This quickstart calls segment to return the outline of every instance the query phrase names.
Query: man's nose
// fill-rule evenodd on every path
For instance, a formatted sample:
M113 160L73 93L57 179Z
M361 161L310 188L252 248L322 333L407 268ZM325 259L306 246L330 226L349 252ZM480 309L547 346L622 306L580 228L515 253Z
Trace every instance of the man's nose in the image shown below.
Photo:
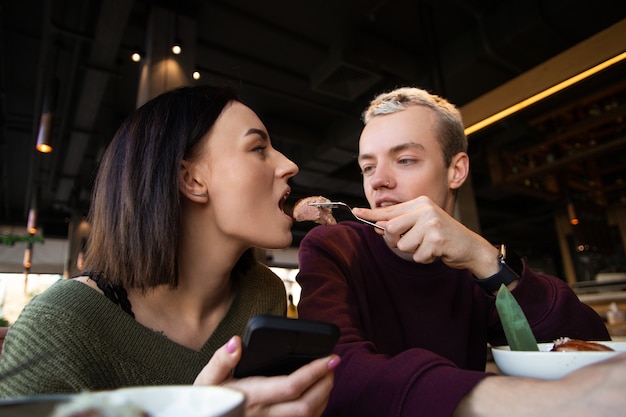
M373 189L378 189L382 187L388 187L391 185L392 181L389 174L388 170L383 167L379 166L374 173L370 179L370 184Z

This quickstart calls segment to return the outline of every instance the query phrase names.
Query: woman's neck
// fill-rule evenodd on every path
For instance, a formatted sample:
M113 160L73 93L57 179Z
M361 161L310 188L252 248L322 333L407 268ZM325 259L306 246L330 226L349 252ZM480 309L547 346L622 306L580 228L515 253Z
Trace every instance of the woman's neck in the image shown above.
M220 288L213 287L211 291L193 287L184 281L175 289L168 286L161 286L143 293L139 290L129 290L129 297L136 320L142 325L162 334L177 343L191 349L198 350L204 345L227 314L234 297L234 292L230 279L224 279L221 284Z
M129 297L137 322L164 335L177 343L198 351L204 344L227 314L235 294L231 277L233 268L238 258L234 251L228 252L225 245L213 245L185 242L181 247L179 258L179 274L177 287L161 286L143 293L138 290L129 291Z
M137 321L143 325L163 334L175 342L196 350L201 348L227 314L235 294L231 277L233 268L244 251L242 243L225 235L215 224L209 207L202 206L185 206L181 229L180 245L178 251L178 287L161 286L145 293L138 291L129 291L129 297Z

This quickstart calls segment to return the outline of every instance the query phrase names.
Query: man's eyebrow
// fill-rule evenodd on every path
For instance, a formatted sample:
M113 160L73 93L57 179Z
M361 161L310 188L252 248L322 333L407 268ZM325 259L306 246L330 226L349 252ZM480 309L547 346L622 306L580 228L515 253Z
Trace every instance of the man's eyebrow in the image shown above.
M416 148L423 150L425 149L423 145L415 142L405 142L407 143L400 144L391 148L388 153L390 154L394 154L403 151L407 149Z
M391 155L401 152L407 149L416 148L421 150L425 149L423 145L415 142L406 142L393 147L389 149L388 154ZM360 154L357 158L358 161L372 159L375 157L371 154Z
M247 136L257 134L264 140L266 141L270 138L269 137L266 131L259 129L254 128L250 128L245 134L244 136Z

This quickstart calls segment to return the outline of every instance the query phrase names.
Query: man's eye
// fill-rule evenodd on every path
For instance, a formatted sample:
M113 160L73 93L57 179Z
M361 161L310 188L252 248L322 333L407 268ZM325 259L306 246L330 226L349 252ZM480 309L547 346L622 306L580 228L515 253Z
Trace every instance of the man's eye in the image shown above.
M361 172L364 176L365 175L372 173L374 169L374 166L365 166L361 168Z
M398 164L403 165L408 165L413 163L417 160L409 158L408 158L403 158L398 160Z

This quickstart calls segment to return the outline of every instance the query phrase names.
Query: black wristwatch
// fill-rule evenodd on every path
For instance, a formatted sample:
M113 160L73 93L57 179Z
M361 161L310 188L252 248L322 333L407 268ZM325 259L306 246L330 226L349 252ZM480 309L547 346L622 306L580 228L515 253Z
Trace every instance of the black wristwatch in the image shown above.
M474 279L477 284L486 291L492 293L498 290L502 284L508 285L512 282L519 279L522 272L522 263L520 258L512 251L507 254L506 248L504 244L501 244L498 256L498 261L500 265L500 271L490 277L483 279L479 279L474 276Z

